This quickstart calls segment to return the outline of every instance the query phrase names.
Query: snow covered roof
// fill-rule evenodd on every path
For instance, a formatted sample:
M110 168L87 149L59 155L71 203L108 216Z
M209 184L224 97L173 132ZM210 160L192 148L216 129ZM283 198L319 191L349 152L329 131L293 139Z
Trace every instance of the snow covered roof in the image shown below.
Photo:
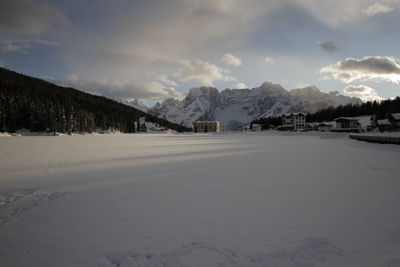
M306 114L304 113L299 112L297 113L287 113L282 116L288 117L293 116L306 116Z
M197 121L194 123L219 123L219 121Z
M377 124L379 125L383 125L381 126L386 125L391 125L391 122L387 119L383 119L381 120L377 120Z
M332 127L332 124L328 123L321 123L317 126L321 127L325 127L323 126L328 127Z
M394 113L390 115L392 116L394 120L399 121L400 121L400 113Z
M354 121L358 121L360 120L355 118L349 117L340 117L333 120L335 121L342 120Z

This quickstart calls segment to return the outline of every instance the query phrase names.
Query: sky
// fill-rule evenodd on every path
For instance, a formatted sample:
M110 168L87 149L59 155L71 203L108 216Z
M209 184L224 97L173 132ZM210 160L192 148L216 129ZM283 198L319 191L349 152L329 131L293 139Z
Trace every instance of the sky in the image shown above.
M359 0L150 0L143 1L127 0L82 0L78 1L12 0L1 0L0 5L0 66L23 73L96 94L117 98L138 98L150 103L172 97L182 99L191 87L212 86L222 90L226 88L254 88L266 81L280 84L288 90L314 85L324 92L337 91L346 95L359 97L364 100L379 100L400 95L400 0L383 0L379 1Z

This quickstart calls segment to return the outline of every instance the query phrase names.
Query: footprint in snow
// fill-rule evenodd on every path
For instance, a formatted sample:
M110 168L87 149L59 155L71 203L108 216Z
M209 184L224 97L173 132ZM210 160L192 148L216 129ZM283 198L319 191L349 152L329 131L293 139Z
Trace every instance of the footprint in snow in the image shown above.
M57 191L49 192L45 191L41 191L30 189L24 189L26 190L21 190L8 194L4 195L0 195L0 226L13 220L20 215L28 210L29 210L42 203L56 199L62 197L70 192Z
M317 239L309 239L299 242L294 250L284 250L271 253L263 253L255 255L240 255L233 250L225 248L219 248L202 243L193 243L172 251L164 253L158 253L142 251L135 251L124 253L115 253L107 255L108 265L97 265L100 267L156 267L160 266L167 267L201 267L199 266L218 267L225 266L254 267L269 266L306 267L318 266L318 263L325 261L327 256L342 256L343 250L334 245L324 238Z

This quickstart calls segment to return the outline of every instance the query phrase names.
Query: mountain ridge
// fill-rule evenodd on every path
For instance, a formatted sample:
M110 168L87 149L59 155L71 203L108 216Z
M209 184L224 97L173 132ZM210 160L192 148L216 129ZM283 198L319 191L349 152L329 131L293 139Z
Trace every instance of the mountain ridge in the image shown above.
M288 112L301 112L312 113L324 108L348 104L358 104L362 102L359 98L343 96L337 91L326 93L322 92L314 85L296 89L287 90L279 84L276 84L266 81L258 87L242 89L231 89L227 88L221 91L213 87L206 87L204 86L191 88L188 92L186 97L182 101L169 99L163 101L148 109L149 113L172 122L189 127L197 120L220 120L223 129L235 129L257 118L276 116L280 116Z

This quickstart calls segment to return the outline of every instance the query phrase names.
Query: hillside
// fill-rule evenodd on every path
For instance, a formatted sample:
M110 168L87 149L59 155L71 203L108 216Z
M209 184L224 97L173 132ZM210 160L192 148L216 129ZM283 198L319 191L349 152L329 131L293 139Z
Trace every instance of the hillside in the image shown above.
M190 129L167 121L139 110L100 96L93 95L71 88L62 87L43 80L24 75L0 67L0 132L14 132L20 129L26 129L37 132L86 133L95 131L96 129L105 130L109 129L124 132L136 132L135 122L141 117L146 117L146 120L177 131L190 131Z
M372 115L376 115L379 120L385 118L387 114L397 113L400 112L400 97L396 97L392 99L387 99L379 102L375 101L374 102L368 101L368 102L357 105L348 104L346 105L336 107L330 107L322 109L314 113L307 115L307 121L312 122L319 121L317 122L326 121L330 121L336 118L341 117L350 117Z

